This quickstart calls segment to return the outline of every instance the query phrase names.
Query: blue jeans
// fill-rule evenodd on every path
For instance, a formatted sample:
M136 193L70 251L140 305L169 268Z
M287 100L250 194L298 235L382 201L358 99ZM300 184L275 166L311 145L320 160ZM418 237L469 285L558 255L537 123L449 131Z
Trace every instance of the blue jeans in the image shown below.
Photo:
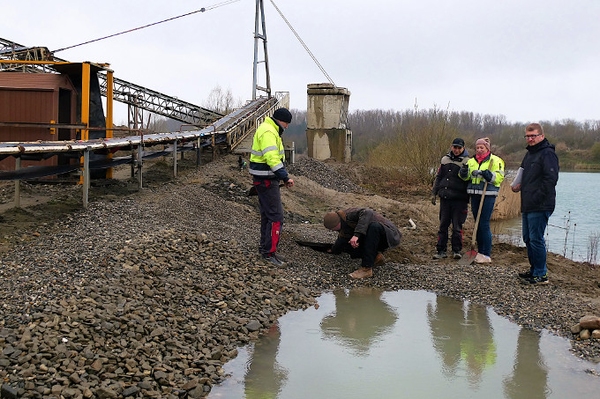
M481 212L476 238L478 248L478 252L484 255L491 256L492 244L492 235L490 225L490 220L494 207L496 196L487 196L486 194ZM476 219L481 199L481 195L471 195L471 208L474 219Z
M526 244L529 263L530 263L530 270L533 276L545 276L547 273L547 265L546 261L547 257L544 235L551 212L543 211L538 212L528 212L522 214L522 228L523 240Z

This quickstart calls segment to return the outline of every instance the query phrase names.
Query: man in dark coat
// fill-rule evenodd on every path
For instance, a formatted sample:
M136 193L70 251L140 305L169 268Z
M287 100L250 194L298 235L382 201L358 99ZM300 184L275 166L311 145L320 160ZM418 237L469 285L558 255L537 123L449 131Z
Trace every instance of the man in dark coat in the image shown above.
M435 259L447 258L448 228L452 225L451 245L454 259L460 259L463 246L463 225L466 220L468 213L468 203L469 197L467 193L467 188L468 182L459 177L459 173L461 166L465 165L469 159L468 153L465 147L464 139L458 138L453 140L450 151L441 160L441 164L437 172L432 191L432 204L435 205L438 195L440 199L440 206L439 217L440 223L436 246L436 254L432 257Z
M389 220L373 210L368 208L350 208L327 213L324 217L324 225L328 230L338 231L338 236L332 248L326 252L337 254L344 252L350 254L351 258L362 258L361 267L349 275L356 280L373 276L373 265L381 265L385 263L383 253L386 249L398 246L401 238L401 234L397 227Z
M527 150L516 177L511 186L512 191L521 193L522 233L527 249L528 258L530 265L530 270L519 274L525 284L548 284L546 256L546 249L544 237L544 233L547 227L549 218L555 209L556 197L555 187L559 176L559 162L555 150L555 146L549 143L544 134L542 126L538 123L531 123L526 127L525 134L527 142Z

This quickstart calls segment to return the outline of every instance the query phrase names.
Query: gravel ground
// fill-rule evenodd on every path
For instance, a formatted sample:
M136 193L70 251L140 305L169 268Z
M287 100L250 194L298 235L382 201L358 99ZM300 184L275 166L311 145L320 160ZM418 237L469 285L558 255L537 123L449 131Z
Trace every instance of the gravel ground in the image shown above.
M286 219L280 251L289 261L287 268L274 268L257 256L259 216L255 197L245 196L250 184L246 173L236 170L237 157L225 157L171 182L156 184L135 194L94 200L87 210L76 210L55 221L36 225L4 238L6 248L0 261L0 372L5 397L62 398L155 398L204 397L223 377L222 365L237 355L237 347L253 341L287 311L312 307L320 293L342 287L374 286L385 290L424 290L493 307L496 312L525 327L538 331L544 329L569 338L570 328L584 314L597 312L597 305L556 285L533 287L517 284L513 268L493 264L485 268L447 263L391 261L375 270L375 278L352 282L346 275L359 265L347 257L322 254L294 244L297 239L332 242L334 235L315 222L324 208L336 207L336 194L316 201L321 208L304 214L309 193L297 192L299 207L285 193ZM311 160L300 160L289 171L328 189L363 198L365 191L326 164ZM600 361L599 340L573 341L573 353L588 360ZM411 234L405 230L404 247Z

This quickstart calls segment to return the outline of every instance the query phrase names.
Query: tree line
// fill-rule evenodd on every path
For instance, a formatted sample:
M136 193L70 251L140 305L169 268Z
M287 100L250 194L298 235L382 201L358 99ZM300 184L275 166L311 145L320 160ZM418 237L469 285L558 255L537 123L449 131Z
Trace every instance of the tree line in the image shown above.
M561 170L600 170L600 120L591 120L580 122L571 119L555 121L508 122L503 115L483 115L471 112L452 112L439 109L401 111L389 110L358 110L348 113L348 125L353 137L353 160L369 163L374 165L398 168L418 175L420 180L430 179L431 169L436 167L442 155L448 151L453 137L463 137L469 152L474 153L474 143L478 137L490 137L493 152L502 157L510 168L517 168L525 152L526 142L523 136L526 125L531 122L540 122L549 141L554 144L561 163ZM283 137L286 144L294 141L298 154L307 152L306 133L306 111L292 110L293 120Z
M504 159L508 168L516 169L525 153L526 142L523 137L526 125L531 122L509 122L504 115L490 115L464 111L459 112L435 109L416 109L402 111L390 110L356 110L348 113L348 125L353 137L352 160L389 168L404 174L406 179L424 182L430 181L432 172L437 167L442 155L446 153L453 138L459 137L464 138L468 152L474 153L474 143L478 137L489 137L492 144L492 151ZM541 123L550 142L554 144L560 160L561 170L600 170L600 120L575 121L569 118L558 121L534 121ZM293 121L283 135L285 144L293 143L298 154L307 154L306 121L306 111L292 109ZM241 105L241 101L234 99L229 90L224 90L216 86L203 106L226 114ZM179 128L179 122L160 117L148 121L148 129L155 131L173 131Z

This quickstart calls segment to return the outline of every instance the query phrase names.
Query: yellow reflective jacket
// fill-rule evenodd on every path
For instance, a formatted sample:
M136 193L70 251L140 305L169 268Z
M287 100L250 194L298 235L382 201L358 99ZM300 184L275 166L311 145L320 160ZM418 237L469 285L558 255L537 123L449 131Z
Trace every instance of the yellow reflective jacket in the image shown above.
M494 196L498 195L500 186L504 178L504 161L496 155L491 154L479 164L475 157L469 159L467 163L468 167L468 175L465 177L460 176L464 181L469 181L467 188L467 193L481 195L483 191L485 180L481 175L473 176L472 172L476 170L490 170L492 173L492 179L488 184L486 190L486 195Z
M267 117L263 123L258 127L254 135L250 158L249 172L258 179L277 179L286 182L289 178L284 165L285 155L283 143L279 132L280 128L272 118Z

